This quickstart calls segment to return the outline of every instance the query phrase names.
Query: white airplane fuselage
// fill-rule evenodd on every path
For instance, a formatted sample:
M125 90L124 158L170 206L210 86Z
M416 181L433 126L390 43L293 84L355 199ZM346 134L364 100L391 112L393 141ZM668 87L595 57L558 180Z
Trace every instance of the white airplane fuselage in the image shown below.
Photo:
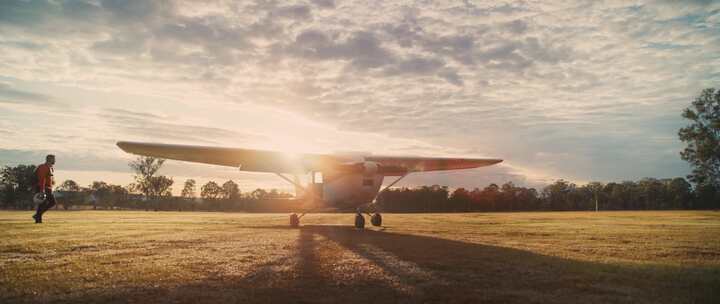
M329 180L324 180L322 187L323 192L321 196L324 203L329 206L344 209L354 208L371 203L378 193L385 177L379 174L368 175L362 174L343 174L345 175L333 177Z

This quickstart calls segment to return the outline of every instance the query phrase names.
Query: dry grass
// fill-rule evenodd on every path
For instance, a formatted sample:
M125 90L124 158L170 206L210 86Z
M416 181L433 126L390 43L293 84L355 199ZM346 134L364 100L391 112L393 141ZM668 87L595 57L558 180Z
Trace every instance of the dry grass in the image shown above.
M43 225L33 225L29 212L0 212L0 303L33 302L291 302L313 303L480 302L535 302L720 303L720 212L602 212L528 213L385 215L387 227L357 231L350 227L353 214L307 215L300 229L286 228L287 214L255 214L140 212L67 212L49 211Z

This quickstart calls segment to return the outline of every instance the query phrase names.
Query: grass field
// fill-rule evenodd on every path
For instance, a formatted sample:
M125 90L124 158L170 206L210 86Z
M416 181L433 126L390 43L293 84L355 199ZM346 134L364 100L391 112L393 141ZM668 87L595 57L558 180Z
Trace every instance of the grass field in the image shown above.
M91 211L66 212L50 211L41 225L32 224L31 212L0 211L0 303L43 302L121 302L306 303L428 303L527 302L546 303L720 303L720 212L599 212L434 214L385 214L385 228L352 229L353 214L312 214L303 218L302 228L287 228L287 214L267 214Z

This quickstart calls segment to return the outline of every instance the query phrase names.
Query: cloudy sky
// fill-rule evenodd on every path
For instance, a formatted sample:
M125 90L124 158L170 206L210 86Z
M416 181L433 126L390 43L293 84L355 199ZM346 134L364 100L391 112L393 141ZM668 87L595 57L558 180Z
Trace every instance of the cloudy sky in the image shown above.
M560 178L577 182L684 176L690 171L678 154L683 146L677 139L677 129L685 124L679 114L704 87L720 86L720 1L482 1L299 1L236 2L232 1L12 1L0 1L0 164L39 163L47 152L58 154L57 179L74 179L85 185L96 179L127 185L132 179L126 162L132 158L114 146L117 140L128 140L285 150L296 152L366 151L378 154L438 156L495 157L506 159L501 166L451 173L419 175L402 182L406 185L431 184L470 187L509 181L536 187ZM234 179L245 190L261 187L292 188L274 175L240 173L233 169L168 161L162 172L181 182L190 176L201 181Z

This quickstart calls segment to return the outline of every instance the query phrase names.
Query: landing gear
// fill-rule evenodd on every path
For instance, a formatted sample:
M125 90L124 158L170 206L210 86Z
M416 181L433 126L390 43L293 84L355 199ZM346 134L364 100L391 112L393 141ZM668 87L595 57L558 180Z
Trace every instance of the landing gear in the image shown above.
M374 213L371 217L371 223L372 225L377 227L382 226L382 217L380 213Z
M365 221L364 217L361 213L357 212L355 218L355 228L360 229L364 229L365 225Z
M300 217L296 214L294 213L290 215L290 227L296 228L299 227Z

